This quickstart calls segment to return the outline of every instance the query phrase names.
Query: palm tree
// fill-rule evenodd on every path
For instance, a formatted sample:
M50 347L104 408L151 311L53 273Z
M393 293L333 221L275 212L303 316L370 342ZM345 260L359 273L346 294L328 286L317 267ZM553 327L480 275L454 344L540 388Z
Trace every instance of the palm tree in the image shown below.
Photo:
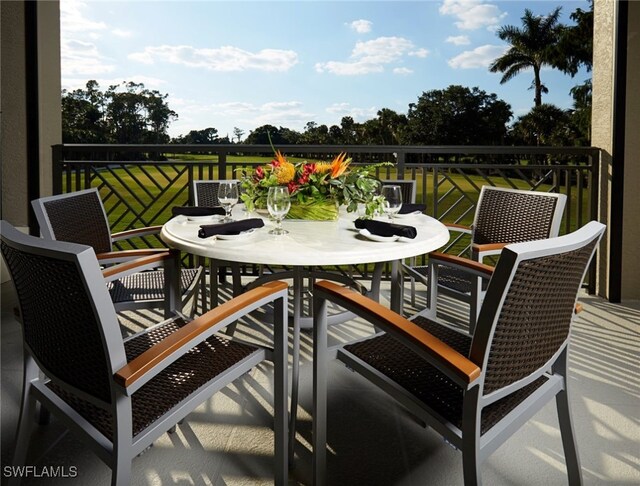
M525 9L525 13L522 19L522 28L510 25L501 27L497 32L499 38L510 43L511 47L491 64L490 71L504 73L500 82L502 85L524 70L532 67L534 74L534 79L532 86L535 90L535 107L540 106L542 102L542 92L547 93L548 89L542 84L540 77L541 68L545 65L553 66L554 54L562 27L558 23L561 7L557 7L553 12L546 16L535 16L529 9Z

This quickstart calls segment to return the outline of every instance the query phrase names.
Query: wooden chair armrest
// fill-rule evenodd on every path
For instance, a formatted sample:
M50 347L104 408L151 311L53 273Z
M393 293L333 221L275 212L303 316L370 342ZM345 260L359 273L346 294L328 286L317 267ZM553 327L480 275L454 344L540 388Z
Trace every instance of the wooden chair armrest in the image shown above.
M111 236L112 241L118 241L135 237L150 236L148 235L158 234L161 232L162 226L152 226L148 227L140 228L114 233Z
M140 249L105 252L97 254L96 256L100 264L107 264L118 263L137 259L142 257L165 253L169 250L166 248L150 248L148 249Z
M476 261L461 257L438 252L431 252L429 255L429 261L439 265L443 265L460 268L471 273L484 278L490 278L492 275L494 270L494 266L487 265Z
M127 275L145 270L156 268L162 264L166 259L174 257L170 252L165 250L164 252L161 252L131 260L127 260L122 263L108 267L102 271L104 277L107 282L121 278Z
M176 358L182 355L181 350L186 347L185 351L191 348L210 336L215 331L214 327L224 321L229 319L234 320L250 311L246 309L258 302L279 292L286 291L288 287L285 282L276 281L267 283L251 290L222 304L190 322L147 350L117 371L114 376L115 382L123 387L127 388L150 372L173 354L177 354Z
M447 229L457 232L461 232L471 234L472 232L472 228L466 225L457 224L453 223L446 223L445 225Z
M477 365L445 343L407 319L376 302L348 288L329 281L321 281L314 284L314 296L327 299L351 311L379 327L399 340L463 386L469 385L481 375L481 369Z
M577 303L575 304L574 313L577 314L581 313L584 309L582 304L581 303Z
M474 243L472 246L472 251L480 253L490 252L498 252L502 250L508 243L502 243L482 244L478 244Z

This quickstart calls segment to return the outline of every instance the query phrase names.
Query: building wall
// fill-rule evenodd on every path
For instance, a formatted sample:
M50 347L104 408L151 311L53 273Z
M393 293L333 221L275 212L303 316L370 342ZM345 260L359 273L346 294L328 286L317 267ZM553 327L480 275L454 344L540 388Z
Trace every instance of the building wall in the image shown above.
M640 299L640 259L637 254L640 247L640 197L637 192L640 185L640 17L640 1L629 1L629 12L627 63L626 132L624 191L625 196L623 212L623 244L622 299Z
M626 112L625 127L623 229L622 271L620 276L622 283L622 299L640 299L640 258L638 258L638 249L640 238L640 200L637 189L640 183L640 97L637 90L640 85L640 2L628 2L629 8L628 25L627 72L626 93L620 95L618 99L625 103ZM592 145L602 149L600 173L600 195L599 220L606 224L610 224L611 187L613 136L615 49L617 2L613 0L594 0L594 39ZM598 294L608 298L609 277L610 273L609 260L610 247L608 236L602 245L598 261Z
M27 183L27 139L25 31L25 14L24 1L0 2L0 51L1 67L0 71L1 125L1 149L0 153L2 185L0 216L21 229L27 229L29 206ZM59 1L49 1L37 3L38 61L39 163L40 195L50 195L52 186L52 163L51 146L61 143L61 111L60 26ZM6 273L2 267L1 281L8 279Z
M27 206L23 203L27 193L26 160L26 115L25 106L26 94L24 26L24 4L20 2L0 2L1 79L0 83L1 103L1 132L2 218L17 226L26 227L28 223Z
M59 1L52 1L38 2L38 37L39 103L40 121L39 125L40 143L40 196L52 195L52 145L62 143L61 83L60 40L60 16Z

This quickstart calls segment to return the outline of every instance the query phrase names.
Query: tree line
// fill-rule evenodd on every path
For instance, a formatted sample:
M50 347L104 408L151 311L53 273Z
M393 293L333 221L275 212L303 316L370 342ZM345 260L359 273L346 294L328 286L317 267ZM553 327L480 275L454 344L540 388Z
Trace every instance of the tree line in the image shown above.
M64 143L151 143L211 144L234 143L267 144L269 134L274 144L459 145L590 145L591 84L589 79L570 90L574 101L572 109L566 110L543 102L541 97L549 91L540 74L545 66L560 70L574 77L582 66L590 72L592 65L593 5L591 0L587 11L577 8L570 16L576 25L566 26L559 23L560 6L545 16L536 16L527 8L521 20L522 26L503 25L496 33L499 38L509 43L510 48L490 65L489 71L502 73L501 83L505 83L524 72L533 72L534 105L530 112L510 122L514 118L511 106L496 95L480 89L456 85L421 93L415 102L409 103L406 114L387 108L380 109L374 117L359 124L349 115L342 118L339 125L327 125L309 121L302 131L268 125L256 127L245 137L245 130L235 127L232 136L220 136L214 127L194 130L173 139L167 134L170 123L178 118L178 114L169 107L166 94L144 88L142 83L125 82L102 91L95 80L88 81L85 88L62 92L63 137Z

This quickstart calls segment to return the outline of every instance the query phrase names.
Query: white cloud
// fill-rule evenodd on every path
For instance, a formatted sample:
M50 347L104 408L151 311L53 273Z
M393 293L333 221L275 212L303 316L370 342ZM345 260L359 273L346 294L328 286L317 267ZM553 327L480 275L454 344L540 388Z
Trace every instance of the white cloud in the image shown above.
M371 32L373 23L371 21L360 19L352 22L348 24L351 29L360 34Z
M170 107L178 112L180 116L179 120L171 124L170 132L171 136L175 136L186 133L195 128L214 127L218 129L220 136L233 135L224 130L230 131L233 126L240 127L246 131L245 136L249 134L250 130L262 125L267 124L301 130L308 121L318 119L317 114L306 111L301 101L270 101L260 104L241 101L232 101L206 104L196 100L170 97L169 101Z
M85 74L87 75L104 74L112 71L116 68L105 61L105 57L101 56L97 48L93 43L76 40L61 39L61 69L63 77L81 75Z
M448 61L449 66L455 69L487 68L495 59L505 53L508 47L504 46L488 45L483 45L469 51L466 51L454 57Z
M383 72L385 68L381 65L359 61L349 62L329 61L324 63L316 63L315 68L318 73L327 72L338 75L360 75L372 73Z
M303 104L299 101L272 101L261 104L255 104L247 102L233 102L217 103L210 105L208 109L218 117L233 117L236 125L246 124L254 128L261 125L267 124L287 126L296 125L301 127L307 122L315 117L315 114L307 112L303 109Z
M90 20L87 15L88 4L81 1L65 0L60 2L61 46L61 67L63 82L73 82L75 76L84 76L95 78L115 70L115 66L110 62L113 61L104 57L93 42L101 38L108 32L119 37L131 37L132 33L122 29L114 28L101 21Z
M130 31L125 30L116 28L116 29L111 30L112 34L118 37L125 38L131 38L134 34Z
M460 30L473 30L485 27L489 30L495 30L499 27L501 20L505 18L507 13L503 12L495 5L484 3L480 0L445 0L439 10L442 15L451 15L459 19L454 23Z
M426 58L430 52L430 51L424 48L421 48L414 51L409 52L408 55L411 56L422 58Z
M107 24L101 22L93 21L85 17L83 11L87 8L87 4L85 2L70 0L65 0L60 2L60 14L61 30L63 33L74 32L90 32L98 30L103 31L107 29Z
M393 69L393 73L396 74L402 75L406 75L410 74L414 72L413 70L405 67L399 67Z
M461 36L448 36L445 42L450 43L456 45L466 45L470 44L470 41L468 36L464 35L459 35Z
M405 55L410 55L420 57L424 57L428 54L427 50L422 48L416 49L414 45L410 40L400 37L379 37L379 38L367 41L360 41L356 43L351 55L351 60L346 62L338 61L319 62L314 65L317 72L327 72L338 75L359 75L371 73L384 72L384 65L397 61Z
M353 49L351 57L366 62L377 63L388 63L397 60L406 52L414 47L413 42L401 37L381 37L368 41L359 41Z
M356 121L365 121L376 115L377 111L377 107L363 108L354 107L349 103L343 102L341 103L335 103L327 107L325 111L335 116L339 116L341 118L345 116L351 116Z
M143 51L130 54L127 58L147 64L152 64L156 61L160 61L192 67L224 72L254 70L276 72L286 71L298 63L298 56L294 50L263 49L254 53L232 46L224 46L217 48L197 48L185 45L177 46L163 45L146 47Z

